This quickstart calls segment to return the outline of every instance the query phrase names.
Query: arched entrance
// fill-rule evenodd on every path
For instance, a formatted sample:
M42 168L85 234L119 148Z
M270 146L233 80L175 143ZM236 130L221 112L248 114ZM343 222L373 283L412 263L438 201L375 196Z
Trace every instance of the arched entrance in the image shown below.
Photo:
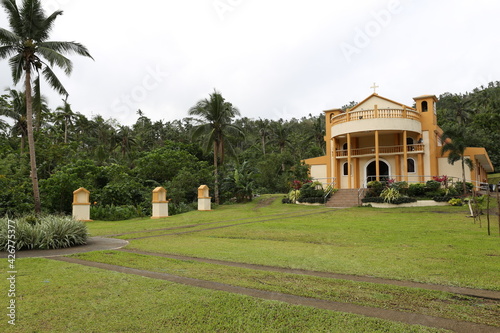
M377 179L376 168L376 161L374 160L370 162L369 162L366 167L365 172L366 177L365 178L367 183L371 181L375 181ZM389 179L390 175L390 167L388 163L382 160L379 160L379 177L381 181L383 181Z

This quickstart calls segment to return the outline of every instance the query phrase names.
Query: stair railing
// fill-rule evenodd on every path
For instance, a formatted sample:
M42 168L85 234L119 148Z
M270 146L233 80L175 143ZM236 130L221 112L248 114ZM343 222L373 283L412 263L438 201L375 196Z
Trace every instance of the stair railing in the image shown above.
M335 180L334 180L329 184L327 185L325 193L323 199L323 203L326 204L328 196L329 197L333 192L334 194L335 188Z

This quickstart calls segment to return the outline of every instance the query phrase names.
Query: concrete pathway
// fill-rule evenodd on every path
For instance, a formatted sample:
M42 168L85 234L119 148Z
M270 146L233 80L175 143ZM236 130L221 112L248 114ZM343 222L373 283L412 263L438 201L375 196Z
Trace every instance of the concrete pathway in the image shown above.
M129 242L125 240L101 237L89 237L87 244L73 247L69 248L58 249L52 250L25 250L16 252L16 258L50 257L69 255L71 254L80 253L103 250L109 250L118 249L125 246L129 244ZM0 252L0 258L8 258L8 253L6 252Z

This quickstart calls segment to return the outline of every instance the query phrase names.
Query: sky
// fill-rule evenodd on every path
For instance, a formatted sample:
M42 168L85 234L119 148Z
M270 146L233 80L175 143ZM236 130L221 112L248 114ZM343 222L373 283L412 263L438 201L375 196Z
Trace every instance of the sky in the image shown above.
M500 0L307 0L145 0L139 1L121 0L42 0L48 14L58 9L65 12L56 20L50 41L77 41L88 48L94 60L74 55L69 56L75 66L70 77L59 71L55 71L70 94L68 100L73 110L90 117L97 115L115 119L121 124L130 125L136 122L138 109L154 121L170 121L187 117L188 109L217 89L227 101L238 108L243 117L275 120L317 116L327 109L338 108L352 101L360 102L375 91L371 88L376 83L378 94L407 105L413 105L413 97L430 94L463 93L500 79L500 43L498 37L498 16L500 12ZM8 64L5 60L0 62L0 89L13 87ZM50 107L54 109L62 104L62 98L45 85L42 92L48 99ZM10 30L5 12L0 12L0 27Z

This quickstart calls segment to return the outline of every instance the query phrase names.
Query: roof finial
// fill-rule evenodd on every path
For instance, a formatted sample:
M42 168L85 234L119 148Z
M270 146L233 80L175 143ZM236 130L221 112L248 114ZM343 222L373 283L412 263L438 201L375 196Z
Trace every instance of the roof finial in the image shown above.
M374 89L374 94L376 94L376 89L380 87L376 85L376 84L375 82L371 88Z

